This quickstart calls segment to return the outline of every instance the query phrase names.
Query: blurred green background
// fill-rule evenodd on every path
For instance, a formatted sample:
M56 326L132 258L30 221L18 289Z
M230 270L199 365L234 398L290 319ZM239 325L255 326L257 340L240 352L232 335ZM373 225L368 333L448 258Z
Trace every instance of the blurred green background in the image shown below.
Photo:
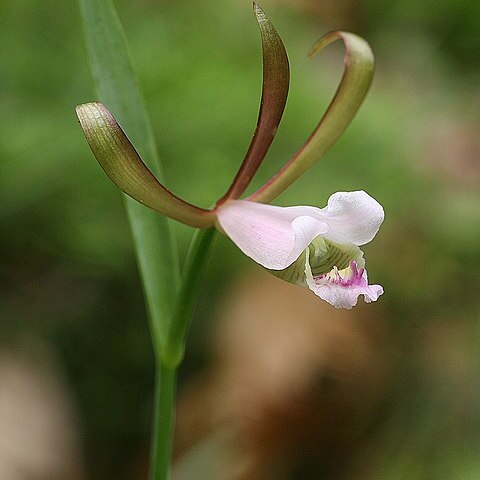
M329 48L313 61L305 57L310 45L328 29L349 29L367 38L376 54L377 68L372 90L351 127L329 154L276 201L280 204L323 205L334 191L364 189L384 205L387 220L374 242L365 248L370 278L386 288L377 311L388 331L388 343L394 366L383 408L366 437L379 439L373 453L362 443L356 451L343 452L344 463L357 465L361 455L365 478L394 479L480 479L480 281L480 3L474 0L456 0L412 2L404 0L264 0L262 5L281 34L291 62L291 90L285 115L274 143L251 188L257 187L279 168L303 142L321 117L341 74L341 45ZM0 332L2 357L16 359L41 370L52 364L66 394L79 440L74 460L80 464L78 478L99 479L142 478L141 466L148 449L153 375L152 356L140 286L121 197L96 164L77 125L73 106L95 99L84 45L78 6L72 1L1 0L0 5ZM249 0L202 2L195 0L120 0L116 2L138 71L170 188L197 205L208 206L225 192L244 155L255 126L261 87L261 57L259 36ZM223 238L218 238L199 304L182 378L185 383L210 361L209 343L218 309L240 272L257 268ZM304 472L287 478L357 478L352 473L324 472L322 477ZM181 254L185 252L192 231L176 224ZM32 471L11 479L44 478Z

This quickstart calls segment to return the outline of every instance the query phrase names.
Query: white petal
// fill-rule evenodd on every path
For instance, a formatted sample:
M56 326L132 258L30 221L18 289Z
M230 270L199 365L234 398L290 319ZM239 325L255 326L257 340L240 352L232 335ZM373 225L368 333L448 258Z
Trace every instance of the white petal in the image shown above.
M376 300L384 293L383 287L379 285L368 285L368 280L366 270L361 269L355 280L351 282L336 282L326 278L314 278L311 270L307 253L305 268L307 286L318 296L338 309L342 308L349 309L356 305L359 296L363 294L366 304Z
M326 222L330 227L328 232L324 237L339 243L352 243L356 245L362 245L372 241L384 219L384 211L381 205L364 191L355 191L353 192L338 192L330 196L327 206L319 211L316 217L318 220Z
M317 285L311 289L316 295L329 303L338 309L343 308L350 309L357 304L358 297L363 294L366 303L377 300L379 296L383 294L383 288L379 285L369 285L361 287L360 286L347 288L334 284L327 284L323 285Z
M282 270L293 263L314 238L327 232L329 226L318 218L319 209L307 206L285 207L272 206L243 200L234 200L226 203L219 208L217 214L218 221L222 229L245 254L266 268L274 270Z

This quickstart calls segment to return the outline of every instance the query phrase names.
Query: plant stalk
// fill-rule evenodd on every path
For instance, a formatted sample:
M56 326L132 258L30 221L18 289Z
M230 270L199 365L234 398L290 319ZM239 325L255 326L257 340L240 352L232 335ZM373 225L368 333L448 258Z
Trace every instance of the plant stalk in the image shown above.
M168 480L169 476L175 418L175 406L176 390L177 368L170 368L166 366L161 362L156 362L154 406L154 414L151 449L151 472L150 476L151 480Z
M183 359L185 341L192 318L198 295L202 274L205 268L215 232L214 228L196 230L193 236L185 262L182 275L182 279L173 312L163 357L163 361L168 365L173 367L179 365Z
M190 325L199 291L201 276L207 261L214 236L215 228L203 230L197 230L194 234L185 263L181 286L178 292L167 338L163 348L154 340L156 356L156 368L154 410L154 419L152 435L151 458L151 480L168 480L171 458L174 429L176 388L176 381L178 368L183 359L185 339Z

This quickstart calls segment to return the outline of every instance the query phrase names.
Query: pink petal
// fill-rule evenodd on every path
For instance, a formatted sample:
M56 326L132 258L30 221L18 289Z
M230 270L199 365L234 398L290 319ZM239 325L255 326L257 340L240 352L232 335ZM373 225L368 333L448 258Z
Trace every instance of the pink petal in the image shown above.
M365 302L368 303L375 301L383 294L383 288L379 285L368 285L367 273L363 267L358 271L356 262L352 262L350 268L340 271L335 268L328 274L316 277L313 277L307 255L305 270L307 283L308 287L318 296L332 305L337 309L341 308L350 309L357 304L358 297L363 294Z
M355 191L353 192L338 192L330 196L327 206L319 211L315 218L328 224L330 228L328 232L323 236L328 239L340 243L352 243L356 245L362 245L371 241L378 231L384 219L384 211L381 205L364 191Z
M266 268L274 270L282 270L292 264L307 247L314 238L327 232L328 224L316 218L320 209L307 206L285 207L272 206L244 200L232 200L218 207L217 216L220 226L236 245L248 256Z

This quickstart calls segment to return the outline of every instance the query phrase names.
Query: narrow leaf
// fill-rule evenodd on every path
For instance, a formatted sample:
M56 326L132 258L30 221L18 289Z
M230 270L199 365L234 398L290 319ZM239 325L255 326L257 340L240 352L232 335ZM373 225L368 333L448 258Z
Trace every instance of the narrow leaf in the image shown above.
M323 48L338 39L343 41L346 51L344 59L344 72L339 86L326 112L317 127L306 142L284 166L281 170L256 192L250 196L248 200L269 203L287 188L329 150L343 133L351 122L364 99L368 91L373 77L374 63L373 54L367 42L355 34L344 32L331 32L322 37L312 48L309 53L309 57L313 57Z
M92 74L99 99L110 107L113 113L129 134L130 138L139 150L140 154L153 171L157 177L161 179L160 164L157 154L150 124L144 108L138 85L138 80L130 59L124 32L114 7L112 0L78 0L84 25L87 48ZM179 282L179 268L176 247L168 220L125 196L128 216L132 231L137 259L147 301L153 338L158 350L162 348L169 326L169 319Z
M259 5L254 2L254 11L261 33L263 57L263 86L261 104L256 129L245 158L229 190L218 203L222 203L228 199L237 199L244 193L264 158L273 140L284 111L288 93L290 72L288 58L284 45L275 28Z
M212 212L198 208L181 200L161 185L144 163L113 116L104 105L98 102L94 102L81 105L76 108L77 115L87 140L95 156L107 175L124 192L141 203L169 217L189 225L200 228L211 226L214 222L214 216Z

